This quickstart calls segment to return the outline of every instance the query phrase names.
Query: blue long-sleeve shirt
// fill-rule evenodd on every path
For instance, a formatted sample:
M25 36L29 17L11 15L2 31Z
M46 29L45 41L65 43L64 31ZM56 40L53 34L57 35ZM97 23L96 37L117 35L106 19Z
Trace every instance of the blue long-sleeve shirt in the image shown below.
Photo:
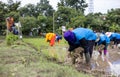
M102 44L104 42L109 44L110 42L110 38L109 38L105 35L104 34L100 34L100 40L98 41L98 45Z
M84 38L87 40L96 40L96 38L97 38L95 33L90 29L84 28L77 28L72 31L75 35L76 39L76 43L80 42L78 41Z
M116 35L116 39L120 39L120 34L118 32Z
M116 38L117 34L116 33L112 33L110 37L109 36L110 40L114 40L112 39Z

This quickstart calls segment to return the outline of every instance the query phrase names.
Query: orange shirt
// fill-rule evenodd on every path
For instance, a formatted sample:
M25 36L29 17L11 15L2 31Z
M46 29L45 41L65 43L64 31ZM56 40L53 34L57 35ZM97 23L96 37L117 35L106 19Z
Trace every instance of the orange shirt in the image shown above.
M9 30L10 29L14 23L14 21L13 17L10 17L6 19L6 23Z

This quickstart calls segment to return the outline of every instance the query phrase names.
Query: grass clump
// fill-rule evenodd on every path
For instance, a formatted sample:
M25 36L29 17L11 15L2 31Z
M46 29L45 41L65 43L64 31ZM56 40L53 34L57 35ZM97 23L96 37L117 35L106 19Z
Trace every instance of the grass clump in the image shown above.
M6 43L7 45L11 45L14 44L15 41L18 40L18 36L11 33L9 33L6 37Z

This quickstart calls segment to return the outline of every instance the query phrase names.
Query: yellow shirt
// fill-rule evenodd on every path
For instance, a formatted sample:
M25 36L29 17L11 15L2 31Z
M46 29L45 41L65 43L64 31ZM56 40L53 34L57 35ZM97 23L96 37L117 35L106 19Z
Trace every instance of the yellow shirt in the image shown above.
M49 39L49 41L56 35L53 33L47 33L46 36L46 41L48 41Z

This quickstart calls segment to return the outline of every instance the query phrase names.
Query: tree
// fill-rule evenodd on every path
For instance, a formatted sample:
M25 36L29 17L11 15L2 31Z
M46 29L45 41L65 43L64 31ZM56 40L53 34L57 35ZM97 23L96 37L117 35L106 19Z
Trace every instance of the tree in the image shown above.
M14 2L13 0L8 0L8 2L7 6L8 12L9 12L13 11L18 12L18 9L21 3L22 2L18 1Z
M72 25L74 23L73 20L75 17L82 16L83 14L82 12L76 10L75 8L65 7L65 6L59 6L57 11L55 12L55 14L54 14L55 17L54 17L55 18L54 20L55 20L55 29L57 33L61 33L57 31L60 31L60 30L62 26L66 26L66 27L72 27L77 25ZM78 20L78 21L80 21ZM77 26L78 26L78 25Z
M0 2L0 34L4 34L3 33L6 28L6 27L5 24L6 26L5 19L5 13L7 12L6 5L6 4L1 1Z
M98 30L98 31L102 30L106 30L106 25L104 24L105 20L103 18L104 15L101 13L94 13L96 14L91 13L86 16L85 26L87 27L88 26L92 28L94 30Z
M39 13L44 15L47 16L52 16L54 11L53 7L50 5L48 0L40 0L40 2L38 4L37 2L36 11L38 14L39 16Z
M37 23L41 29L41 32L45 32L46 30L47 21L47 17L41 14L37 17Z
M21 16L25 17L26 16L33 16L37 17L39 15L36 15L35 6L34 4L29 4L25 5L25 6L20 8L19 11Z
M20 17L20 21L22 26L22 30L23 34L28 35L32 29L33 28L35 28L39 26L35 24L37 23L37 21L35 17L32 17L29 16L25 17Z
M20 16L19 12L17 12L11 11L10 13L6 14L6 18L9 17L13 17L14 18L14 22L19 22L19 18Z
M60 3L59 1L57 5L59 6L57 7L62 6L67 6L65 4L65 0L60 0Z
M120 28L120 9L110 9L112 10L108 11L107 18L106 16L107 21L111 27L111 24L116 23L114 24L119 25Z
M84 13L86 6L87 8L87 2L86 4L85 0L60 0L60 3L58 3L58 6L62 5L65 6L72 8L76 8L74 9L79 10L83 12Z
M70 28L71 26L71 28L84 27L86 26L84 25L86 20L85 16L83 15L82 15L72 18L70 23L66 25Z

